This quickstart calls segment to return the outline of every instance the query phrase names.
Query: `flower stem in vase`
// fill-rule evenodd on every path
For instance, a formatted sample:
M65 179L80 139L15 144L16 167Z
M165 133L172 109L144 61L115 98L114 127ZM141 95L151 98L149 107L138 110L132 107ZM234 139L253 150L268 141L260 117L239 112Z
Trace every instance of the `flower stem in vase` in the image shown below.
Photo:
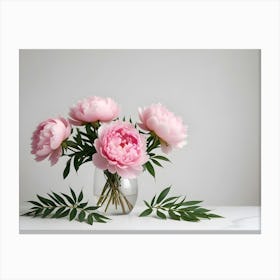
M128 191L127 186L122 186L125 185L124 181L128 182L128 179L124 179L120 176L117 173L113 174L106 170L104 173L106 182L98 198L97 205L101 207L105 213L109 212L113 209L116 211L112 213L128 214L133 208L135 206L129 200L129 195ZM134 194L135 198L136 203L136 197L137 193Z

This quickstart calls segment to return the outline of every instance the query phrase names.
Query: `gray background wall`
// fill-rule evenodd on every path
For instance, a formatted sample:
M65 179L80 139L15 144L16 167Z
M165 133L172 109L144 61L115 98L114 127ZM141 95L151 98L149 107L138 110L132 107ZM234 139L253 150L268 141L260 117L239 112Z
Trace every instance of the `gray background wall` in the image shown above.
M77 174L73 171L67 179L63 181L62 174L66 161L62 158L57 165L50 167L48 160L37 164L30 153L31 135L39 122L50 117L67 116L69 107L82 98L90 95L109 96L121 104L122 115L131 116L136 121L138 107L160 102L182 117L188 126L188 145L182 149L173 152L170 156L173 164L165 164L165 169L156 169L156 182L146 172L139 177L139 194L138 203L142 205L142 199L150 199L152 195L172 183L174 194L187 194L189 199L204 200L206 205L260 205L260 50L19 50L20 68L20 93L20 204L23 208L26 200L30 200L37 193L44 194L51 189L55 191L66 191L69 185L78 191L82 186L86 194L92 199L93 177L94 166L90 163L82 166Z

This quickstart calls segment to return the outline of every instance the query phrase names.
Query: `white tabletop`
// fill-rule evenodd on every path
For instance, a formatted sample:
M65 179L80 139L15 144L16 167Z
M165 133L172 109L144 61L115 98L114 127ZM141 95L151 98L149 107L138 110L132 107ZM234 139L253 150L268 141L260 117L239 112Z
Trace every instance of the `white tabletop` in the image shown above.
M220 206L214 207L209 206L205 208L212 209L214 213L222 216L225 218L217 218L209 220L202 220L198 222L175 221L170 219L162 220L154 216L142 217L138 217L139 213L143 212L143 208L137 206L129 215L109 216L112 220L107 223L99 223L95 222L92 226L84 222L74 221L69 222L66 218L60 219L42 218L38 217L34 218L32 217L20 216L20 233L30 234L35 233L68 233L72 234L81 233L85 234L104 233L260 233L260 207L252 206L224 207Z

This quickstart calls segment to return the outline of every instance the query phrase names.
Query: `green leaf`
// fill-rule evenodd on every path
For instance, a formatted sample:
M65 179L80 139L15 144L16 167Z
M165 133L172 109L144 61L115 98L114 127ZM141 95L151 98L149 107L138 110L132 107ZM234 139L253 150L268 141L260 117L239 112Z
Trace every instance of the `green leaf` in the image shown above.
M180 216L176 214L171 210L169 210L168 213L171 219L178 220L180 220Z
M38 199L44 204L47 206L56 206L56 204L50 200L39 195L37 195Z
M71 194L74 201L75 203L77 200L76 195L72 188L70 188Z
M95 136L93 131L91 129L91 124L86 124L85 128L86 126L86 131L89 136L91 136L91 138L95 138L93 137Z
M152 158L152 160L151 158L152 162L158 166L163 167L158 161Z
M147 209L140 214L139 217L142 217L150 215L153 211L153 209L149 208Z
M173 207L175 202L171 202L163 205L161 206L165 208L169 208Z
M189 216L193 221L199 221L199 218L197 216L190 212L186 212L188 213L184 213L184 214Z
M35 217L39 215L40 215L40 214L43 210L43 208L40 208L36 210L34 214Z
M82 189L78 197L78 203L82 201L83 197L83 194Z
M93 215L91 214L89 214L87 218L87 223L91 225L93 224Z
M162 191L158 197L156 203L158 204L166 197L170 190L171 186L167 188Z
M59 218L65 217L69 214L70 210L70 209L68 209L63 212L58 216L56 217Z
M84 209L86 211L90 211L95 210L99 208L99 206L90 206Z
M180 199L182 200L178 202L176 206L176 208L183 205L184 200L185 202L186 196L184 196L183 199Z
M79 168L80 164L80 156L76 154L74 157L74 167L76 171L77 172Z
M211 210L203 208L199 208L199 206L192 206L192 207L196 207L198 208L194 211L199 212L201 212L205 213L211 211ZM191 207L187 207L190 208L191 208Z
M172 196L174 197L170 197L166 199L161 203L164 204L173 200L176 200L174 202L180 197L177 196Z
M208 215L204 213L200 212L194 212L193 214L197 217L201 218L205 218L208 219Z
M192 222L196 222L200 220L192 218L184 213L182 213L181 216L182 219L186 221Z
M66 166L63 172L63 178L65 179L68 175L70 171L70 167L71 161L72 158L71 158L67 161Z
M82 138L80 132L80 131L78 128L76 129L77 133L76 140L79 146L80 145L81 147L82 143Z
M147 148L153 139L153 136L150 135L147 139ZM150 153L149 152L149 154L150 154Z
M77 148L77 144L73 141L69 140L66 141L67 146L74 147L72 148Z
M144 200L144 202L148 208L151 208L151 204L150 206L147 201Z
M166 215L162 212L158 210L157 211L156 213L158 217L162 219L166 219Z
M154 202L155 202L156 195L152 198L151 205L152 206L154 206Z
M99 218L107 220L111 220L111 219L98 213L94 213L94 216L98 216Z
M63 193L61 193L68 201L70 204L74 205L75 203L72 198L68 195Z
M54 213L56 214L53 214L52 218L59 218L60 214L64 211L66 207L64 206L60 208Z
M75 218L77 213L77 209L75 208L73 208L70 213L69 219L70 221L74 219Z
M32 216L34 213L34 211L31 211L27 212L23 214L20 215L22 216Z
M106 223L106 221L105 221L101 218L105 217L96 213L92 213L92 214L96 221L102 223Z
M84 202L86 203L82 203L78 205L78 208L83 208L87 206L88 202Z
M92 161L92 156L87 157L89 158L84 158L83 162L81 163L85 163L91 161Z
M28 202L40 207L43 207L43 205L35 201L28 201Z
M78 217L78 220L81 222L83 222L85 218L86 214L84 210L83 210L79 213Z
M200 207L198 206L191 206L189 207L181 208L178 210L185 211L192 211L197 209L198 208Z
M210 213L211 214L207 214L208 217L211 218L225 218L222 216L218 215Z
M47 194L52 200L58 204L60 204L60 202L52 195L48 193Z
M59 202L63 205L67 205L63 198L57 194L53 192L52 191L53 194Z
M47 208L45 209L43 214L42 217L44 218L50 214L51 214L51 212L56 208L54 207L52 208Z
M170 162L171 161L167 158L163 156L159 155L155 156L152 158L160 159L161 160Z
M187 201L183 203L182 202L182 206L186 206L198 204L204 201Z
M155 172L154 168L150 162L149 161L145 163L145 166L150 174L155 178Z

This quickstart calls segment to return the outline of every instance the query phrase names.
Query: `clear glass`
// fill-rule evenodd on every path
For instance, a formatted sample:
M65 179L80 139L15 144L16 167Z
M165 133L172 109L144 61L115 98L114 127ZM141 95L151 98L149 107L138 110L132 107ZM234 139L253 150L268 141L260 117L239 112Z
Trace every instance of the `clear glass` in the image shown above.
M131 212L134 207L136 203L138 192L138 184L137 179L127 179L120 177L117 173L113 174L106 170L106 171L95 168L94 181L94 197L96 205L101 207L97 210L101 212L108 215L118 215L127 214Z

